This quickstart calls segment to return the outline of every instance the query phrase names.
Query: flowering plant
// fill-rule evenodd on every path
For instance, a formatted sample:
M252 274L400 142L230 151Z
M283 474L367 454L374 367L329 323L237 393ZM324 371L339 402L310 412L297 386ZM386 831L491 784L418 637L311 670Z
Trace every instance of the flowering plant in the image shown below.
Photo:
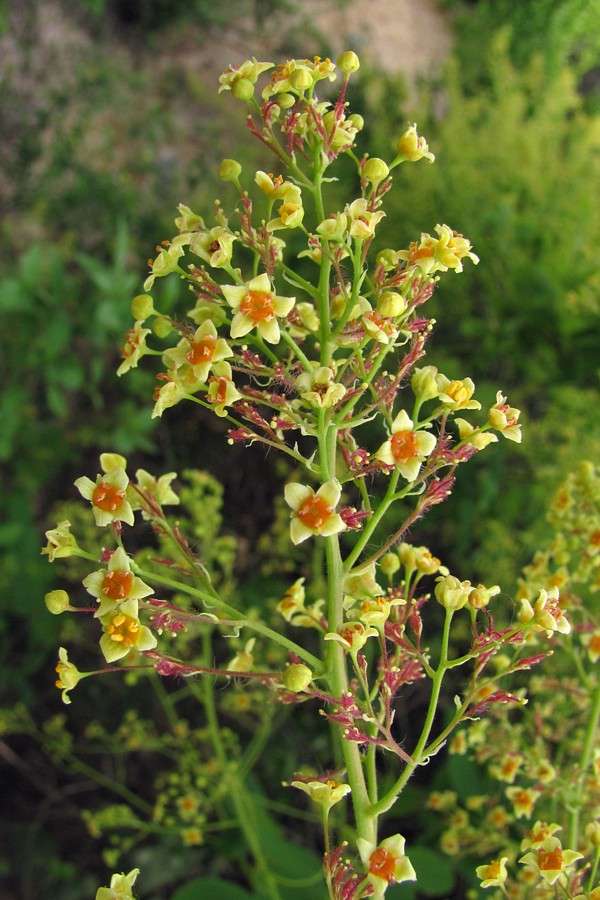
M159 418L184 401L209 410L226 423L229 444L259 445L281 454L289 463L283 495L289 517L289 542L304 561L283 599L262 617L220 588L209 565L163 509L179 502L172 473L156 478L141 469L131 478L124 458L111 452L101 455L101 474L75 482L110 546L98 556L80 547L65 520L47 534L49 559L78 555L96 567L82 581L101 629L100 647L108 668L80 673L61 647L57 683L65 699L81 679L106 671L147 669L165 680L187 678L203 707L226 791L255 863L254 887L273 900L281 895L281 881L269 870L251 822L240 770L228 764L228 745L220 730L212 690L213 679L245 678L285 704L315 704L331 725L332 746L319 774L281 773L322 812L324 880L330 899L382 897L390 884L418 878L401 834L382 835L386 816L417 769L439 751L459 726L481 716L490 705L520 702L500 684L505 676L535 664L544 654L520 660L528 634L569 630L555 593L524 599L523 612L506 630L497 629L488 608L501 589L458 579L426 548L406 541L412 525L451 493L457 467L501 437L520 442L519 414L500 392L483 418L471 378L452 378L421 362L434 325L423 311L442 274L479 261L467 239L443 223L405 249L376 248L386 197L399 166L435 158L413 124L395 140L389 163L357 150L363 117L350 111L346 97L350 79L360 64L350 50L337 60L291 60L279 66L251 59L221 75L220 89L245 105L248 128L274 156L279 174L258 171L248 180L236 159L224 159L219 174L232 190L229 204L217 201L210 221L180 204L176 235L158 247L141 294L131 304L135 320L122 348L121 376L149 355L161 359L152 415ZM407 741L394 721L412 685L428 683L428 701L415 739ZM186 284L188 301L175 313L163 313L150 293L157 279L173 275ZM149 522L164 552L150 564L126 549L131 525ZM356 170L356 193L340 202L333 172L342 157ZM444 682L460 668L454 711L442 721L437 714ZM244 631L245 641L233 658L222 662L222 636ZM468 647L455 652L450 631L455 621L469 625ZM46 597L51 612L77 609L63 591ZM351 805L353 827L336 826L330 810ZM185 828L187 843L199 843L198 826ZM508 652L511 661L500 670L491 661ZM171 652L166 635L180 640L180 652ZM202 632L202 655L189 635ZM335 80L342 81L336 99L329 99Z

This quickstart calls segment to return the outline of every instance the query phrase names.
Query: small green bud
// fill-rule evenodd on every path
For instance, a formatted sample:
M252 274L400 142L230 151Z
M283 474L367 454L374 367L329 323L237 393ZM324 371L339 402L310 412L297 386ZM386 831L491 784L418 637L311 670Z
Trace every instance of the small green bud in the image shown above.
M382 558L380 562L380 570L389 578L399 570L401 564L397 555L393 553L387 553Z
M241 174L242 168L240 164L236 160L230 159L224 159L219 166L218 174L221 179L226 182L233 182L237 180Z
M283 674L283 683L286 689L294 693L302 692L312 682L312 672L310 668L303 664L291 664Z
M151 316L156 314L153 305L153 298L147 294L140 294L133 298L131 305L131 313L135 320L143 322Z
M360 60L355 52L349 50L341 53L337 60L337 67L347 76L357 71L360 66Z
M166 338L173 330L171 322L167 317L159 316L154 321L152 325L152 332L158 337L162 339Z
M380 314L387 318L394 318L402 314L406 308L406 299L400 294L393 291L384 291L377 300L377 309Z
M285 92L277 95L276 100L276 104L282 109L288 109L292 107L297 102L297 98L293 95L289 93Z
M379 158L374 157L367 159L362 169L362 174L365 179L373 183L379 183L387 177L389 173L389 168L383 160Z
M364 127L364 117L357 113L353 113L348 117L347 122L349 123L358 131L362 131Z
M44 601L50 613L54 615L58 615L71 608L70 605L70 600L66 591L62 590L53 590L45 595Z
M292 72L289 78L290 87L299 92L303 92L311 87L313 83L313 78L309 70L304 67L299 67Z
M414 373L411 379L411 387L416 397L422 402L439 397L439 390L436 378L438 371L436 367L429 365L419 369L415 369Z
M240 78L234 82L231 88L231 92L236 99L243 101L249 101L254 95L254 86L252 82L245 78Z

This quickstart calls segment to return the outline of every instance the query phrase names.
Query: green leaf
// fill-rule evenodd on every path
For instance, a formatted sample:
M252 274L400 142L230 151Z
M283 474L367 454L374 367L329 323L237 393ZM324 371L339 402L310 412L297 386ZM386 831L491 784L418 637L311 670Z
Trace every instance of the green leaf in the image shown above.
M258 900L257 895L249 893L240 886L217 877L203 877L192 880L171 895L171 900L214 900L218 898L222 900Z

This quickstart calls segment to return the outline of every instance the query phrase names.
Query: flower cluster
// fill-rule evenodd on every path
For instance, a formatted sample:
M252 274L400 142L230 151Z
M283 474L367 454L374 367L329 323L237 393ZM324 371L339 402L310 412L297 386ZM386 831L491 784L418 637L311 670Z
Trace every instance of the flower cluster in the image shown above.
M278 66L251 58L220 77L220 90L244 105L249 129L275 156L274 171L244 172L236 159L223 160L218 174L228 186L228 202L217 201L210 221L182 204L175 220L176 234L156 247L142 293L132 303L133 324L125 336L118 375L126 374L148 356L161 359L151 414L159 418L178 403L193 404L225 421L229 443L260 444L286 457L286 550L302 567L277 608L294 636L288 638L237 597L231 603L221 596L204 561L162 509L176 501L172 472L157 479L141 469L131 481L123 457L103 453L100 475L75 481L99 528L107 528L115 546L97 558L80 549L65 520L48 533L48 558L77 555L94 563L82 586L95 602L90 610L102 629L100 644L106 663L153 669L162 677L244 679L270 689L286 704L318 702L339 744L333 756L344 761L345 781L334 777L296 778L291 782L322 809L324 829L324 871L330 900L383 897L390 884L416 879L400 833L380 840L377 827L415 771L449 741L466 740L464 725L492 707L520 700L500 687L501 677L519 668L518 655L531 642L569 631L556 591L542 590L537 600L523 596L520 615L508 629L498 631L489 612L501 589L459 579L428 549L405 540L414 523L450 494L458 467L501 437L520 442L519 410L510 407L500 390L486 416L469 376L453 379L422 361L435 322L422 312L443 274L479 261L467 237L440 223L402 249L371 250L385 220L385 200L398 166L435 158L414 124L392 139L388 161L359 151L356 145L364 123L346 101L349 80L359 68L358 56L349 50L337 59L290 60ZM395 722L401 694L421 678L431 681L429 705L419 735L405 737ZM125 548L127 531L140 513L172 555L156 560L148 571ZM353 806L357 830L352 860L345 860L331 841L329 811L343 801ZM470 673L451 716L435 716L444 678L459 666ZM343 155L357 172L352 195L340 202L330 188L335 162ZM180 658L161 646L166 637L180 640L191 627L203 631L205 659L194 660L190 642ZM185 302L162 311L156 282L167 277L185 284ZM82 676L61 651L58 684L65 696ZM211 636L233 637L234 645L224 666L214 664ZM449 638L455 615L470 636L469 647L458 653ZM46 601L52 613L82 609L56 591ZM432 595L444 612L441 641L427 609ZM507 860L486 866L484 882L500 885ZM228 772L222 782L235 810L241 783ZM380 797L376 786L377 771L394 759ZM515 798L515 808L535 803L534 788ZM133 872L108 890L131 892ZM311 651L296 637L297 629L311 629ZM215 708L206 698L206 716L214 733ZM288 658L262 652L265 640ZM513 661L503 670L496 663L507 651ZM154 585L175 595L157 598ZM186 843L201 842L190 830ZM564 850L566 868L575 860Z

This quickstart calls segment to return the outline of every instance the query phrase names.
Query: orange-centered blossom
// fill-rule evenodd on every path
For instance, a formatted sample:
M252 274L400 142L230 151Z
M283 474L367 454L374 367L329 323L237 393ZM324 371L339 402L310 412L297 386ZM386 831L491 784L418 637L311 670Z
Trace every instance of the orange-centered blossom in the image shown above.
M125 498L125 491L105 482L100 482L93 491L92 500L93 505L106 512L113 512L117 510Z
M300 507L297 512L297 516L304 525L311 529L318 530L333 513L333 508L321 497L316 494L309 497Z
M250 319L255 323L272 319L275 315L274 306L273 295L268 292L257 290L249 290L242 300L239 307L239 311Z

